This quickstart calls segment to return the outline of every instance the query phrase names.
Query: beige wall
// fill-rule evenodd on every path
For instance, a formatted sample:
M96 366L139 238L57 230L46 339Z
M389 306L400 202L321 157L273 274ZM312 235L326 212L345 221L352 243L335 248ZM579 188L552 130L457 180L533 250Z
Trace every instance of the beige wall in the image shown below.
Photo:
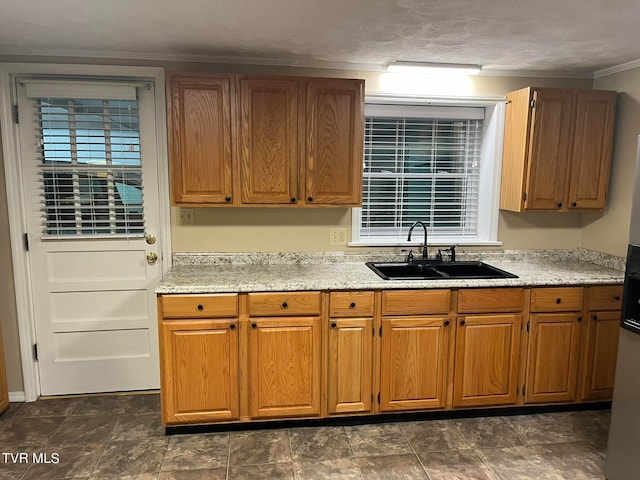
M326 251L345 248L329 246L329 228L340 227L350 229L351 219L350 209L222 209L208 208L196 209L196 225L182 226L176 223L178 208L172 209L172 239L174 251L230 251L235 252L258 251ZM611 202L606 212L587 216L578 214L517 214L506 212L500 214L498 238L503 242L503 249L572 248L580 246L620 254L628 222L630 166L635 157L627 152L635 149L635 140L619 140L617 132ZM22 376L19 357L18 338L8 232L5 183L0 178L0 303L3 307L0 322L3 331L10 391L22 391ZM381 73L226 65L121 61L99 59L57 58L56 63L85 63L154 66L162 66L170 70L309 75L365 78L368 92L380 91ZM531 85L561 87L592 88L591 80L479 76L472 79L469 93L476 95L503 95L509 91ZM625 91L618 105L626 105L618 111L619 128L627 131L627 116L639 118L640 74L623 81L623 73L615 76L612 86L604 85L602 78L597 84L598 88L612 88L620 91L629 90L629 102ZM1 62L25 62L24 58L0 57ZM30 57L29 62L47 62L51 59ZM611 236L604 232L615 232Z
M604 216L584 215L581 236L581 245L586 248L624 256L627 248L632 198L633 182L635 177L638 136L640 132L640 67L619 73L596 79L593 88L615 90L619 92L617 103L616 125L608 203Z

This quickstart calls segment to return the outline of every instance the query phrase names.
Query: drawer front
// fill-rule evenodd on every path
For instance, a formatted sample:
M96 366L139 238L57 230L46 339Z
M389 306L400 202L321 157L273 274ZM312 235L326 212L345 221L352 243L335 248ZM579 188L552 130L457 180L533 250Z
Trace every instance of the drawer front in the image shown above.
M373 316L374 296L374 292L330 292L330 317L369 317Z
M574 311L578 311L582 309L583 295L583 287L555 287L551 288L533 288L531 291L531 312L551 312Z
M522 311L524 306L524 289L520 288L484 288L480 289L463 289L458 292L458 313L489 313L518 312Z
M604 286L590 287L588 290L588 310L620 310L622 307L622 299L623 285L612 285L610 286Z
M161 297L163 314L163 318L203 318L226 317L236 317L238 314L238 294L216 294L214 295L164 295Z
M444 290L398 290L384 291L382 294L382 316L399 315L417 315L444 314L450 312L451 296L450 290L442 289Z
M321 299L320 292L279 292L275 293L248 293L248 312L250 316L277 316L300 315L320 315L321 311Z

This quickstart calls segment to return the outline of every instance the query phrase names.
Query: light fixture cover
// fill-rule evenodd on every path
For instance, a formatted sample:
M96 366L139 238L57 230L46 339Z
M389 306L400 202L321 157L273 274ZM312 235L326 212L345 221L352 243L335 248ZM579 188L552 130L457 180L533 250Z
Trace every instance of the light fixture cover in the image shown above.
M468 64L438 63L422 62L400 61L392 61L385 66L389 72L419 73L442 74L476 75L480 72L482 67L478 65Z

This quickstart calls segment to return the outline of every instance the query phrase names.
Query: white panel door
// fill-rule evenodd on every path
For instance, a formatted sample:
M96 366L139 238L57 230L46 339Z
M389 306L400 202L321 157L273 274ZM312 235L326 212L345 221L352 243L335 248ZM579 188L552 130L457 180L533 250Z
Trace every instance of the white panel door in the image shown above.
M155 296L153 290L161 275L160 246L155 114L153 89L102 85L54 84L17 81L23 187L28 235L30 271L41 395L159 389L159 363Z

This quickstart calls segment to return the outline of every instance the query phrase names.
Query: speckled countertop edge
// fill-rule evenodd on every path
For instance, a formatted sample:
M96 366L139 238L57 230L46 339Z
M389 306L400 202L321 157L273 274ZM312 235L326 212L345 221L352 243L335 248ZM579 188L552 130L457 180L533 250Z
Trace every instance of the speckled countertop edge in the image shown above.
M362 253L340 252L316 253L248 253L244 254L214 253L185 253L173 254L174 265L164 276L155 290L159 294L242 292L273 291L423 288L459 288L513 286L529 286L591 284L622 284L624 277L624 258L581 249L570 250L550 250L460 251L458 257L462 260L481 260L519 276L512 279L502 279L393 281L381 279L364 264L368 261L401 261L406 257L400 253Z

